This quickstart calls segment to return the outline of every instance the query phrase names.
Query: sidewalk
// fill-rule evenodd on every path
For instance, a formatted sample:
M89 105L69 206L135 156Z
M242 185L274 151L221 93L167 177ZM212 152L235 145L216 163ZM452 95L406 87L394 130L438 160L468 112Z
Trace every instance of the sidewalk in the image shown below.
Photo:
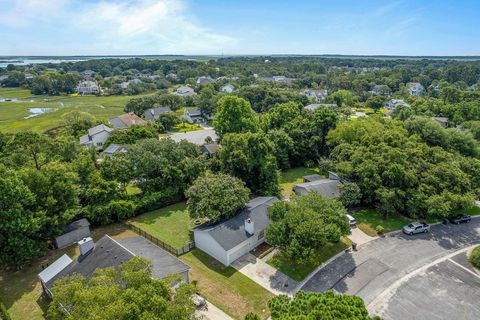
M347 236L350 240L358 245L361 245L366 243L372 240L376 239L376 237L372 237L363 232L360 228L356 227L352 228L351 229L351 234Z
M214 305L207 301L208 306L208 310L197 311L196 314L201 316L205 319L212 320L233 320L233 318L232 318L225 313Z

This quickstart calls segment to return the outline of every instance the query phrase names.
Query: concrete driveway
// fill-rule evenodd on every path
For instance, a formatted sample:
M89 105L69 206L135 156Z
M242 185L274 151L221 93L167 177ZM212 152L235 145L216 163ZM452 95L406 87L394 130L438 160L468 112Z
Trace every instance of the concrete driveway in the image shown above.
M400 233L393 234L369 242L359 247L357 252L343 254L322 268L302 286L301 290L321 292L331 289L344 293L358 295L363 298L370 312L387 319L480 319L480 309L473 306L473 301L480 301L480 283L475 273L464 270L468 264L461 255L465 256L465 248L480 243L480 218L474 218L471 223L459 225L436 225L431 227L431 233L411 236L407 236ZM452 313L452 307L454 312L460 308L468 317L455 317ZM459 303L455 308L452 304L455 300ZM468 292L462 296L459 292Z
M298 282L292 279L260 259L249 253L232 262L231 266L271 292L277 295L282 294L290 294L294 291L298 284Z

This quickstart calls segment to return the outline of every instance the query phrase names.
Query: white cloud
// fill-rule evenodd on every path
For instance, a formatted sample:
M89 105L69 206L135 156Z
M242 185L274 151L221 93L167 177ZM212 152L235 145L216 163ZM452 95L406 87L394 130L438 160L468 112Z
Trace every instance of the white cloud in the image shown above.
M36 0L10 1L0 0L0 7L5 8L0 15L0 24L13 31L20 33L20 29L28 29L34 38L37 32L38 41L44 41L46 46L53 44L48 41L57 40L59 44L52 51L58 54L62 50L69 54L140 54L173 53L210 53L221 52L224 47L229 47L237 42L234 38L209 29L197 21L194 15L189 12L184 0L117 0L96 2L81 0ZM45 41L45 36L52 38Z

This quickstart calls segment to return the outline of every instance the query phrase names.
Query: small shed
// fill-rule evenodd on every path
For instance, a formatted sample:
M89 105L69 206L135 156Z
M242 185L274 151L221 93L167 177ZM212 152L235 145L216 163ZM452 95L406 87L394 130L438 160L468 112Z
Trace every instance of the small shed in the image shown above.
M83 218L75 221L67 225L64 230L64 234L61 235L55 238L55 244L58 249L60 249L76 243L84 238L90 237L90 231L89 227L90 225L87 219Z

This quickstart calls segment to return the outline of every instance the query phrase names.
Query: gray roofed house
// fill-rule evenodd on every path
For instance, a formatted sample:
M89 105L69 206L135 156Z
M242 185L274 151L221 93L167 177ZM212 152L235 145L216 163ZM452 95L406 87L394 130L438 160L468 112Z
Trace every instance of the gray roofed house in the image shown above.
M321 107L330 108L337 108L337 105L335 104L331 104L317 103L313 103L315 104L310 104L304 107L304 109L308 110L313 111Z
M317 174L314 174L305 176L302 177L304 181L305 182L309 182L321 180L323 178L319 175Z
M152 278L162 279L173 273L182 275L183 279L182 283L188 283L188 271L192 268L171 254L157 246L145 238L140 236L118 240L119 243L132 252L137 255L152 261Z
M408 108L411 108L411 105L405 102L404 100L400 99L390 99L386 105L386 107L389 111L393 111L396 107L400 106L404 106Z
M220 146L218 143L214 142L210 143L205 143L205 144L201 146L201 151L209 155L210 156L212 156L219 150Z
M103 145L109 136L113 129L105 125L102 124L89 129L87 134L79 138L81 145L85 147L94 147L98 150L103 149Z
M331 199L335 199L340 197L341 193L340 187L343 183L341 179L337 175L333 173L329 173L329 178L318 179L313 181L303 183L294 185L293 190L296 195L305 195L311 192L314 192L324 197Z
M237 259L255 248L260 244L264 242L264 230L270 224L270 220L268 216L268 208L279 199L275 197L258 197L249 201L245 206L237 215L227 220L221 221L211 224L205 224L193 229L196 247L205 252L227 266Z
M198 84L196 85L201 85L201 86L214 82L214 80L209 76L201 76L203 77L199 77L196 82Z
M184 118L187 122L191 124L196 123L202 123L207 121L208 120L206 116L198 109L189 109L191 110L186 110L184 113Z
M218 139L219 138L214 129L203 129L205 130L200 130L192 131L184 133L180 133L172 134L169 138L176 142L181 142L179 141L185 140L189 142L197 145L200 146L204 145L206 143L205 138L210 137L213 141L217 141Z
M87 219L83 218L72 222L64 228L64 234L60 235L55 238L55 244L57 248L62 248L76 243L82 239L90 236L90 230L89 228L90 224Z
M144 111L144 116L145 120L158 120L160 114L165 113L171 112L173 111L169 108L171 107L160 107L156 108L151 108Z
M129 151L121 144L111 144L101 153L104 155L112 157L115 156L116 153L126 153Z
M56 281L61 278L74 273L79 273L89 279L93 276L96 269L112 267L118 269L120 265L130 260L135 256L139 256L151 260L152 264L152 276L159 279L163 278L173 273L177 273L183 276L181 283L188 282L188 271L190 267L165 251L144 238L139 236L131 238L130 240L124 239L120 242L113 239L106 235L94 244L92 238L86 238L79 242L81 255L77 259L72 260L65 255L51 265L55 265L55 269L49 267L40 273L39 276L44 291L48 296L52 296L51 289Z
M432 117L431 119L437 122L441 125L446 128L449 126L449 119L446 117Z

